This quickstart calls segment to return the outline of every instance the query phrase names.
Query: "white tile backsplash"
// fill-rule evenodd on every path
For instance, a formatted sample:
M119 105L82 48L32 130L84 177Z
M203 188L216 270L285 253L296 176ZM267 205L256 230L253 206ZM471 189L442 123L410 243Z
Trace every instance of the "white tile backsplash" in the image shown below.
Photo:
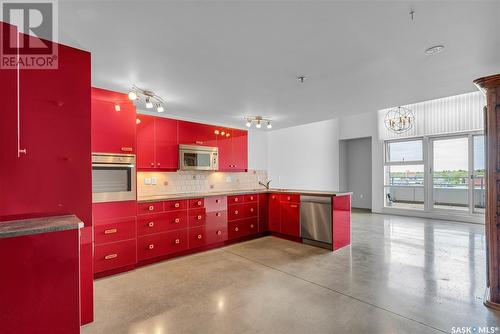
M213 191L236 190L243 190L260 189L263 187L258 184L259 180L263 182L267 182L267 171L263 170L250 170L247 172L213 172L191 171L169 172L137 172L137 185L138 197L183 193L189 193L198 192L203 193ZM151 184L153 179L156 179L156 184Z

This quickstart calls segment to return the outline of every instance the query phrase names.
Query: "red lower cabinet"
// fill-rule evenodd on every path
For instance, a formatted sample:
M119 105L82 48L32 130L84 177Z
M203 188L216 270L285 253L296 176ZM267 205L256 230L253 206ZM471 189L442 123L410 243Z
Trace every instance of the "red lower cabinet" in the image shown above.
M208 244L212 244L221 243L227 240L228 240L228 231L227 226L222 226L220 227L207 229L206 234L207 245Z
M203 246L207 244L207 240L206 229L203 227L195 227L189 229L189 248L197 248Z
M268 209L268 225L269 231L274 232L278 232L279 234L281 229L280 227L281 223L280 218L281 211L280 208L280 204L279 195L275 194L271 194L269 195L268 204L269 202Z
M94 230L94 243L99 244L107 243L136 238L136 217L125 217L127 218L116 219L95 225Z
M280 215L281 219L281 228L280 233L287 235L296 237L300 237L300 204L296 203L292 203L282 202L281 205L281 211Z
M96 245L94 248L94 269L95 273L102 272L136 264L136 240L132 239L118 242L100 245Z
M166 232L167 251L169 254L173 254L179 252L187 250L189 248L188 235L188 229L183 229L181 230Z
M267 194L259 194L258 197L258 214L259 232L269 231L268 223L269 207L269 195Z
M156 234L148 235L144 236L140 236L137 241L137 255L139 261L161 256L167 254L168 246L167 242L166 233L160 233Z

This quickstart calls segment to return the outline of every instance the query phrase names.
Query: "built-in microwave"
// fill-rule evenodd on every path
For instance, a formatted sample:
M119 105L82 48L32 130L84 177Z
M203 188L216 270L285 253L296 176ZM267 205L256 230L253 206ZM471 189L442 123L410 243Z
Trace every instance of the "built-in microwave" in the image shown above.
M135 155L125 154L92 153L92 193L93 203L136 200L136 159Z
M218 147L211 147L192 145L179 145L179 169L187 171L192 170L218 170Z

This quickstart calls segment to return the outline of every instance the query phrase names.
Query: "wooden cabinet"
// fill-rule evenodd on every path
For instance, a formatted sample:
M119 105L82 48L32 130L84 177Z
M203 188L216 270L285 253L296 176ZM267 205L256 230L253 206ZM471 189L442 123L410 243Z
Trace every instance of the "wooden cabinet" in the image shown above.
M135 154L136 134L136 111L135 107L126 94L111 91L98 88L92 88L91 93L91 105L92 123L91 127L92 133L92 152L109 153Z
M137 168L140 170L178 170L178 125L176 120L145 115L137 115Z

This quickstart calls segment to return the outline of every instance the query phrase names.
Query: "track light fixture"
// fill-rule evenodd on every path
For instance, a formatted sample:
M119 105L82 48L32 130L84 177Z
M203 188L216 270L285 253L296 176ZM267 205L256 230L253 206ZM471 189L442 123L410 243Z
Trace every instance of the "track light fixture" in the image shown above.
M153 91L139 88L135 85L133 85L131 90L128 94L128 98L133 101L138 101L144 99L146 108L149 109L156 107L157 112L161 112L165 111L165 103L163 99Z
M266 128L271 129L272 127L272 120L266 117L258 116L246 116L245 118L247 127L251 127L254 122L256 128L260 128L262 127L262 123L266 122L267 124Z

